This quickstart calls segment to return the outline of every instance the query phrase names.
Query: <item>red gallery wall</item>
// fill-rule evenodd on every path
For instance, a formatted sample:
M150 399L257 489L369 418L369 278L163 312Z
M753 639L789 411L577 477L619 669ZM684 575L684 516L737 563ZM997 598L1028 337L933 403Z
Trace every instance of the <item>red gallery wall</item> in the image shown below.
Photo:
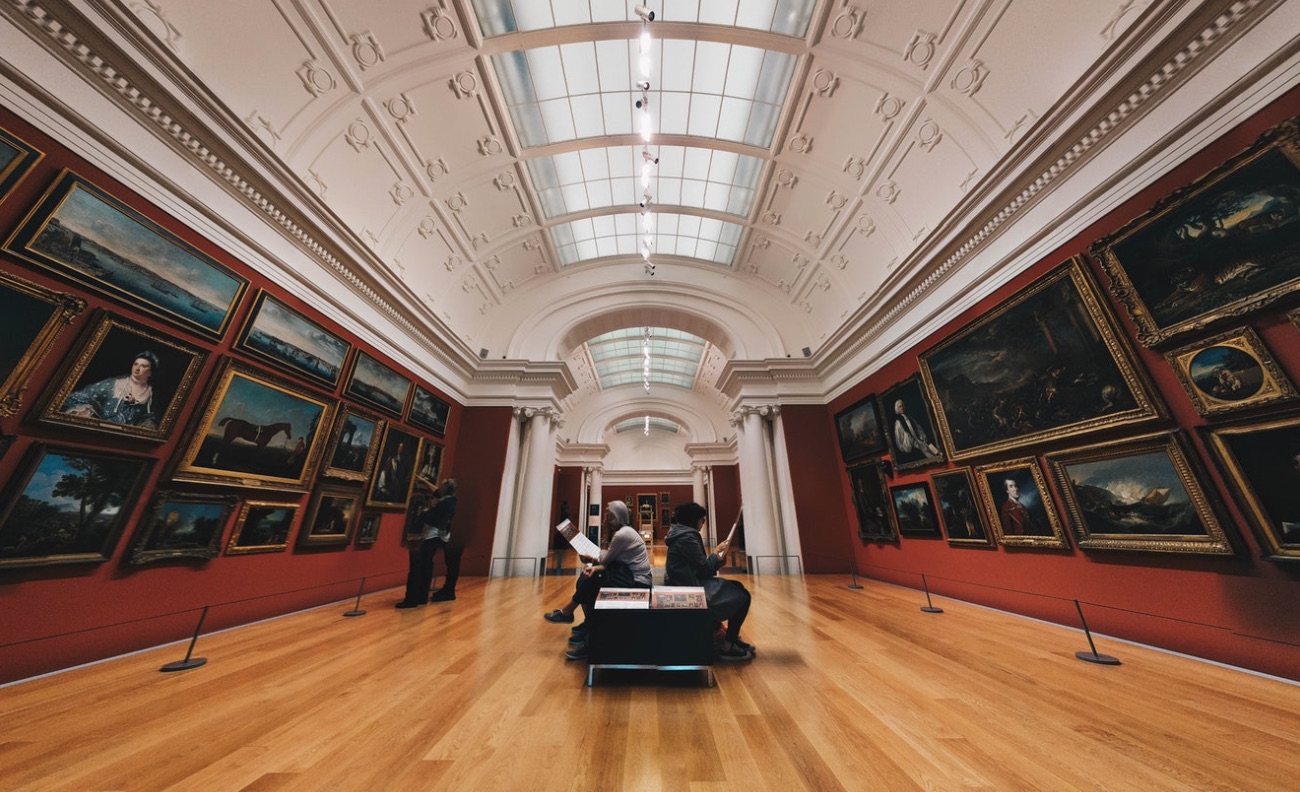
M63 169L67 167L252 282L221 341L200 337L1 252L0 270L54 290L86 298L90 306L61 334L32 377L19 414L0 420L0 433L18 437L0 461L0 486L18 475L32 442L106 450L155 459L143 492L131 507L126 525L108 562L0 569L0 683L185 637L193 633L203 606L211 606L203 630L210 631L354 596L365 577L368 592L402 584L406 568L402 511L384 511L375 544L307 549L290 546L285 552L166 561L134 566L124 562L153 491L162 488L300 503L297 521L301 523L311 498L305 493L167 484L168 465L192 432L192 419L203 408L206 390L223 356L237 357L280 378L297 379L232 351L231 343L248 314L258 289L266 288L293 309L347 338L327 316L281 291L238 261L0 107L0 125L46 154L0 204L0 239L7 239ZM98 308L208 351L209 357L168 441L162 444L34 423L45 388L93 320ZM474 475L461 501L465 522L480 529L466 565L485 570L490 544L495 505L500 483L500 459L481 459L483 445L471 443L467 469ZM474 436L504 449L504 428L495 430L495 415L479 410L464 421L460 405L451 404L442 475L460 474L455 434L473 426ZM303 389L330 399L339 391L299 381ZM228 539L233 517L222 531ZM510 426L507 410L501 427Z
M1236 557L1209 557L1110 550L1045 550L1001 547L981 549L950 546L942 539L902 537L897 544L860 542L845 468L836 445L833 415L918 373L917 356L1003 302L1040 276L1137 217L1171 191L1196 179L1250 145L1264 130L1300 112L1299 89L1200 152L993 295L835 400L817 422L792 410L786 413L787 437L800 505L800 526L811 571L840 572L842 565L821 562L834 556L838 548L853 548L859 574L919 589L924 575L932 592L1078 627L1074 599L1081 600L1091 630L1293 679L1300 677L1300 565L1263 561L1257 541L1195 428L1207 422L1197 414L1163 354L1136 345L1136 331L1125 310L1107 297L1107 302L1171 413L1163 428L1183 428L1209 472L1207 484L1225 504L1224 513L1242 548ZM1300 331L1284 316L1294 299L1239 321L1254 327L1293 382L1300 382ZM1110 432L973 460L977 464L1055 451L1118 436ZM894 476L889 485L929 480L931 474L956 467L950 463ZM839 481L835 505L816 504L827 495L820 476ZM1108 281L1091 258L1087 266L1104 289ZM1112 644L1098 650L1123 656L1124 647ZM805 510L814 511L826 520L805 518ZM1050 484L1059 506L1061 494ZM1088 649L1081 634L1079 649Z

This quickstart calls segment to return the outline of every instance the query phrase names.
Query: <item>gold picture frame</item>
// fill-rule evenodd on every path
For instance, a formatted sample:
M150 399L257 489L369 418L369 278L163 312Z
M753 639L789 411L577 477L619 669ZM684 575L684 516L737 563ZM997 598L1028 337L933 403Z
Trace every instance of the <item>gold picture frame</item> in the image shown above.
M1206 480L1204 471L1182 432L1168 432L1097 444L1045 458L1056 481L1079 548L1085 549L1107 549L1231 556L1235 551L1217 505L1202 482Z
M983 501L977 493L974 477L970 468L963 467L931 474L937 510L947 543L954 546L995 547L993 532L989 530L985 512L982 507Z
M1142 424L1166 417L1165 407L1114 321L1081 257L1073 257L918 357L921 376L949 459L957 461L1070 438L1098 431Z
M1057 549L1069 549L1069 544L1041 467L1034 456L977 466L975 472L984 500L985 514L1000 543L1008 547L1023 547Z
M370 480L379 451L380 441L384 434L387 422L375 415L358 409L348 403L341 403L338 410L322 464L321 475L339 479L364 482Z
M1198 179L1161 199L1151 210L1091 246L1111 280L1111 292L1133 318L1139 342L1151 348L1253 312L1300 289L1300 130L1300 119L1292 118L1265 132L1253 145Z
M1264 558L1280 561L1300 561L1300 414L1260 422L1205 429L1205 438L1227 480L1228 487L1235 495L1259 543Z
M234 496L206 495L165 491L156 491L147 516L142 521L133 547L127 560L132 565L185 558L210 559L219 556L225 529L237 500Z
M55 377L38 419L41 423L74 427L91 431L136 437L161 443L169 438L208 357L208 352L176 340L174 334L165 334L101 311L59 375ZM145 401L132 401L133 373L142 366L145 370Z
M0 272L0 310L6 318L6 337L10 339L0 350L0 372L8 372L0 375L0 418L12 417L22 409L22 397L34 372L61 333L85 310L87 303L82 298L52 290L6 272Z
M242 555L281 552L285 550L290 542L300 507L300 503L259 500L248 500L242 504L229 540L224 551L224 555Z
M44 153L6 129L0 128L0 201L4 200L33 167L43 158Z
M1217 335L1166 353L1166 357L1200 415L1210 417L1252 408L1285 403L1297 399L1297 392L1262 341L1251 327L1246 326Z
M318 486L312 498L307 514L299 531L297 542L298 547L312 547L350 544L362 510L363 491L359 488L324 483Z
M287 382L227 358L211 385L206 407L193 424L194 428L172 474L172 480L232 486L267 488L294 491L307 491L314 477L336 405L333 399L308 393Z

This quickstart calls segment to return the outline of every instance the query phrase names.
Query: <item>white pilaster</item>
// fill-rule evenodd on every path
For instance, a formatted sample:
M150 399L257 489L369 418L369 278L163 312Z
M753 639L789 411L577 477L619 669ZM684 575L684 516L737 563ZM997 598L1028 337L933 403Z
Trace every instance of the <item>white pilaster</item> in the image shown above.
M511 554L512 536L518 491L522 428L520 411L517 407L511 414L511 427L508 437L493 540L492 559L502 558ZM511 565L507 562L503 562L499 568L494 565L489 574L511 574Z
M521 414L527 422L527 439L521 475L522 483L512 536L511 556L520 559L512 563L514 574L530 574L542 560L530 565L521 559L544 559L549 545L550 532L551 497L555 463L556 429L560 419L552 408L523 408Z

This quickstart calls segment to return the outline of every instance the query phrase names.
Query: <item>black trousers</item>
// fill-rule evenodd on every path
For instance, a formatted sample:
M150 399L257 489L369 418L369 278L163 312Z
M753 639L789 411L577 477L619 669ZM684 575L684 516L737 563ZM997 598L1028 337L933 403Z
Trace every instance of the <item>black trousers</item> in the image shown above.
M463 547L449 545L440 538L432 538L423 540L409 548L409 566L404 600L409 603L423 603L430 595L430 590L434 576L433 563L438 548L443 548L447 572L442 590L448 593L454 593L459 576L461 559L464 551Z

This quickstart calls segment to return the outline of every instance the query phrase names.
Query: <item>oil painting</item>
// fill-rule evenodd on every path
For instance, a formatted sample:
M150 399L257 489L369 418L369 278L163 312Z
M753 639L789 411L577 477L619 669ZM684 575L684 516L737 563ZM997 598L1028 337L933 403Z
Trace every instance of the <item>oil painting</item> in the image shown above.
M951 459L957 460L1141 422L1164 416L1164 409L1118 333L1081 261L1076 258L1052 271L920 357L921 373Z
M975 473L982 485L988 522L993 526L999 542L1008 547L1069 548L1068 542L1041 468L1035 458L1029 457L977 467Z
M338 384L351 344L301 315L263 290L258 295L245 325L235 342L235 346L285 370L308 377L333 388Z
M1198 342L1173 351L1166 356L1195 407L1202 416L1209 417L1260 406L1280 404L1297 399L1295 389L1252 327L1242 327Z
M975 484L970 468L960 468L955 470L932 474L931 481L933 485L941 523L949 544L956 546L973 546L990 547L994 546L992 535L988 529L976 493Z
M314 546L345 545L350 543L361 508L362 493L356 489L324 484L317 489L298 538L298 546Z
M405 508L415 479L414 473L421 442L419 437L404 431L390 424L385 434L379 463L373 474L365 506L384 508Z
M1300 417L1290 416L1256 423L1207 429L1207 439L1258 540L1264 557L1274 560L1300 561Z
M425 429L439 437L445 436L450 409L450 405L418 385L415 388L409 413L408 421L418 427Z
M928 485L924 481L889 487L893 508L891 512L900 535L939 537L941 532Z
M412 386L411 382L364 352L357 352L350 376L343 394L357 399L395 418L400 419Z
M241 555L284 551L288 544L299 508L298 503L286 503L275 501L251 500L243 503L225 550L225 555Z
M1222 522L1202 483L1205 475L1182 433L1164 433L1096 445L1046 458L1055 477L1080 548L1136 550L1155 552L1231 555L1233 551Z
M0 272L0 315L5 316L5 332L0 333L0 419L16 415L22 407L22 397L35 370L60 334L86 308L86 300L51 290L5 272Z
M868 397L836 415L835 420L838 438L843 461L849 462L884 450L886 444L875 397Z
M849 468L847 472L854 505L858 521L858 536L864 541L881 541L894 542L898 541L898 535L888 514L889 495L887 489L882 466L878 459Z
M350 480L369 481L378 452L379 442L387 422L344 403L340 407L330 439L325 463L321 475Z
M1112 280L1112 292L1126 307L1138 327L1138 340L1149 347L1208 327L1224 319L1248 314L1300 288L1300 121L1292 119L1266 132L1255 144L1214 171L1167 196L1150 211L1094 246Z
M220 496L185 494L168 491L155 492L150 512L142 522L135 544L128 558L129 563L136 565L159 561L183 558L209 559L219 555L224 530L237 499L231 496Z
M934 428L931 408L920 385L919 378L914 376L886 390L880 397L881 412L885 417L885 433L891 452L894 469L900 471L927 466L945 461L946 457L938 444L939 440Z
M42 152L6 130L0 128L0 201L2 201L43 156Z

